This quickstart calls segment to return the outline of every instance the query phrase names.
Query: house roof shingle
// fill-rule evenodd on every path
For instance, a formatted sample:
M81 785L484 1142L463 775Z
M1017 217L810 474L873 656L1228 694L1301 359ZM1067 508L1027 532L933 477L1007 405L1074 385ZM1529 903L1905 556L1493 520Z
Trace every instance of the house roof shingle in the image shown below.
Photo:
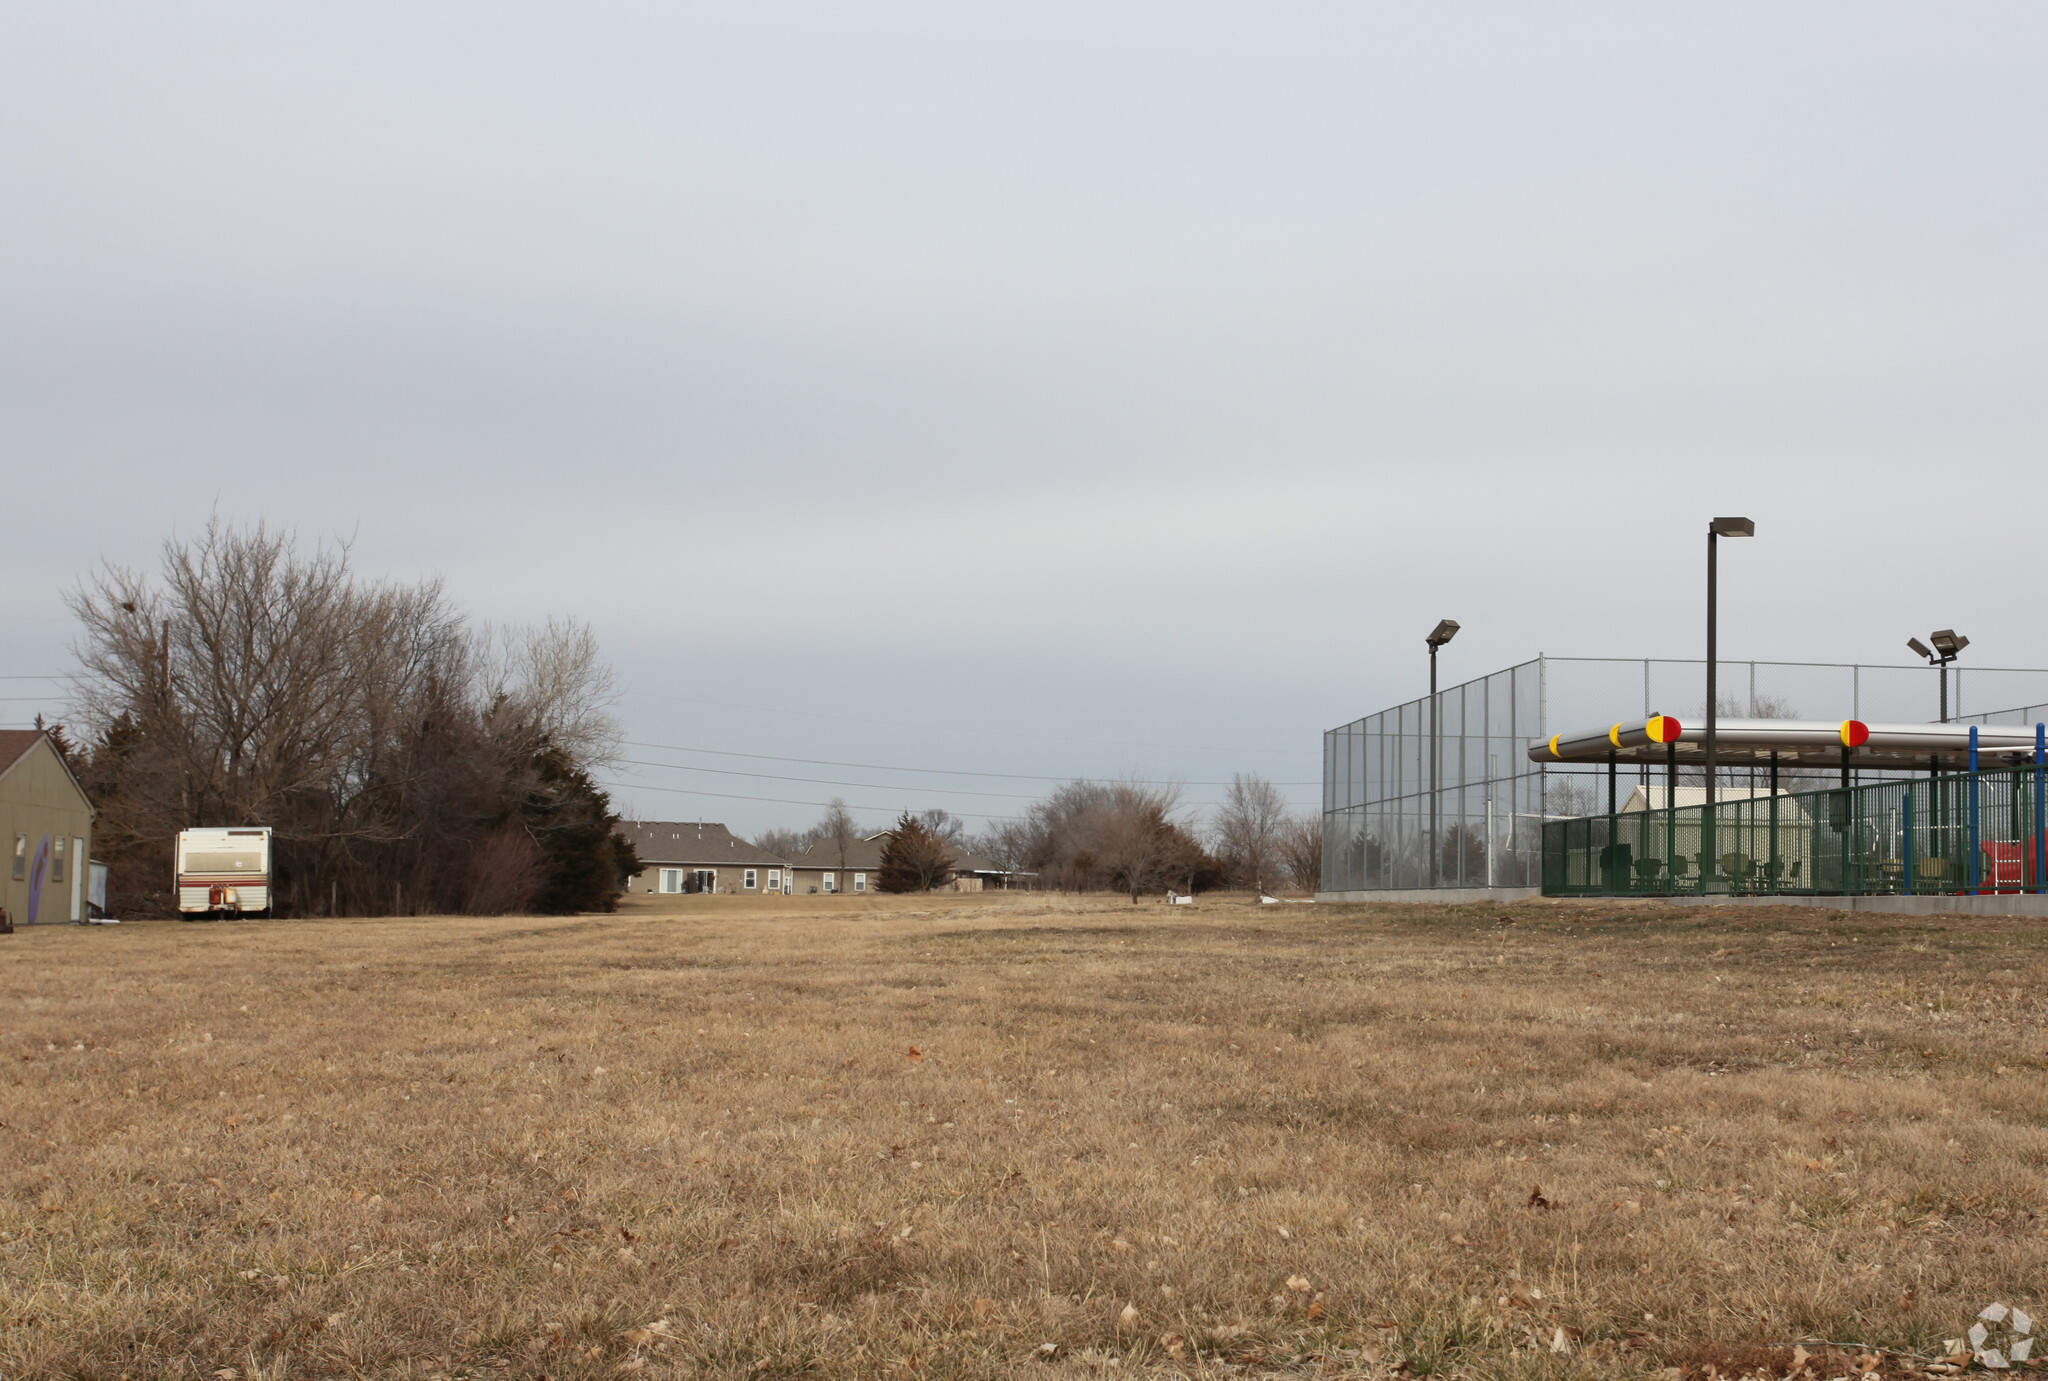
M764 866L786 866L786 860L735 836L721 823L695 822L621 822L617 829L631 842L644 865Z
M0 775L9 770L39 742L45 737L44 730L0 730Z
M818 841L791 861L791 867L832 870L849 869L872 871L879 870L882 850L886 842L887 835L878 835L871 838L848 840L842 857L840 846L830 839Z
M792 867L810 869L879 871L881 864L881 856L889 837L886 832L868 838L849 841L843 859L838 845L829 840L821 841L790 861ZM955 845L948 850L953 859L952 868L955 873L985 873L1000 874L1008 871L986 858Z

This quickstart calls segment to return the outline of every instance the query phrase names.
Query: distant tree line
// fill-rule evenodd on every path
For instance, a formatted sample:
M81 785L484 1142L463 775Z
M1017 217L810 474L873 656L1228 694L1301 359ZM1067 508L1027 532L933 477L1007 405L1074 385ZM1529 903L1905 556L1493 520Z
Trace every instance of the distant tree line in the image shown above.
M1238 773L1206 828L1182 806L1179 786L1127 778L1065 782L1016 819L996 820L980 833L968 833L963 821L943 810L903 814L889 833L877 886L886 891L925 890L945 882L961 851L972 851L1011 873L1028 875L1033 886L1066 891L1118 891L1132 897L1171 890L1187 893L1223 888L1316 890L1320 885L1323 834L1320 816L1293 814L1274 785L1255 775ZM843 800L833 799L818 822L806 830L772 829L756 836L753 843L785 859L822 846L828 863L837 849L842 867L847 844L864 836Z
M273 908L288 915L609 911L623 878L639 866L593 773L617 751L613 679L588 628L568 621L508 631L470 625L436 579L407 585L358 578L345 545L302 551L290 535L213 521L195 540L166 542L157 576L107 565L68 597L79 623L75 767L97 808L95 852L110 863L110 903L117 915L171 914L175 834L191 827L265 825L274 828Z

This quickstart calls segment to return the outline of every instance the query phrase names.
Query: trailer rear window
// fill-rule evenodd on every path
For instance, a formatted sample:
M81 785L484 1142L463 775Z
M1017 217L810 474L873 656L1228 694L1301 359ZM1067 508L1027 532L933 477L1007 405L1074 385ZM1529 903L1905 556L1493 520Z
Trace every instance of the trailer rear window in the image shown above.
M190 873L203 873L244 871L261 872L263 864L262 854L252 852L193 852L186 855L183 870Z

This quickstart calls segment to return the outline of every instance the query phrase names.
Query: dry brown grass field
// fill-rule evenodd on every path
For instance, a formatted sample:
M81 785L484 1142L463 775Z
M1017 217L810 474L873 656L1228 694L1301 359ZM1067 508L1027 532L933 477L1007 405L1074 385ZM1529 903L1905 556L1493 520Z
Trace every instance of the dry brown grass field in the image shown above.
M5 1077L0 1082L0 1370L13 1377L419 1377L1576 1376L1913 1373L1994 1300L2048 1313L2043 925L2026 921L1873 919L1810 911L1527 904L1459 908L1197 905L1013 895L930 898L637 899L616 916L44 928L3 939Z

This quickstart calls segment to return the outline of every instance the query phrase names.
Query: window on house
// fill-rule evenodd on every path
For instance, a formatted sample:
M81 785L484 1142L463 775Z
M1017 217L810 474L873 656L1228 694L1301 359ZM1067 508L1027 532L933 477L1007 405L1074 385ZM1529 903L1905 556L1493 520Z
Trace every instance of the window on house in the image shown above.
M826 872L822 874L823 890L828 893L836 891L836 873ZM16 875L19 876L19 870Z
M854 886L853 890L858 893L865 892L867 883L867 875L864 873L856 873L854 876Z
M781 887L781 870L771 869L767 873L767 890L771 892L779 892Z
M699 893L715 893L717 889L717 875L715 870L705 870L701 869L695 871L695 890Z
M683 891L683 877L682 870L676 869L661 869L660 873L659 890L663 893L679 893Z
M52 884L63 883L65 879L66 838L60 835L54 841L51 875Z
M26 874L28 840L26 835L17 833L15 841L12 864L12 879L17 880L25 880Z
M754 890L757 885L757 872L753 869L745 869L743 883L745 890Z

